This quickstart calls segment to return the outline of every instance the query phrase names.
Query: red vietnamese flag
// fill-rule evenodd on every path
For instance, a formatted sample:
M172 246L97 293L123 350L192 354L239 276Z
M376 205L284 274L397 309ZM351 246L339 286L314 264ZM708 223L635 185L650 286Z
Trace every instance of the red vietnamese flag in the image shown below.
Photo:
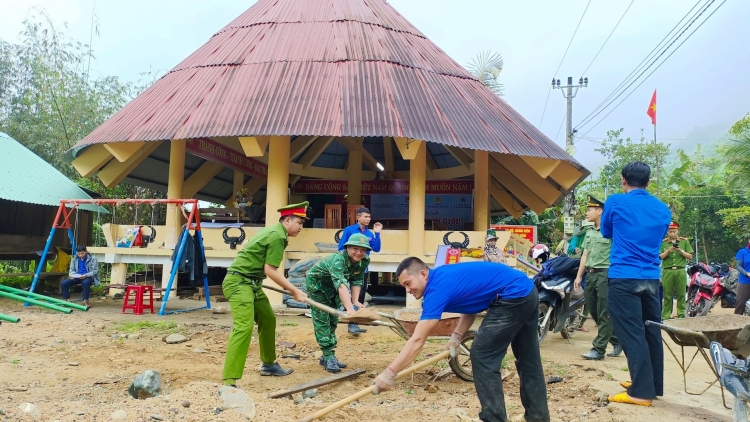
M651 101L647 110L647 115L651 118L653 126L654 125L656 124L656 108L657 110L656 101L656 90L655 88Z

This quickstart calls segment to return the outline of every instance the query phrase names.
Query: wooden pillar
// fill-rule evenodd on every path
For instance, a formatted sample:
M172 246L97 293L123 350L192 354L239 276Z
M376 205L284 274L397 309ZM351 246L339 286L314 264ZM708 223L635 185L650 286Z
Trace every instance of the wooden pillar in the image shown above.
M170 144L169 176L167 194L167 199L181 199L183 189L186 146L186 140L173 140ZM177 239L179 235L183 221L182 216L182 212L179 205L168 204L166 212L166 228L165 249L173 249L176 245ZM166 288L169 279L171 268L171 262L164 265L162 276L162 288ZM176 289L176 283L172 286Z
M362 204L361 197L362 173L363 156L362 151L362 146L361 141L357 143L357 148L353 148L349 150L348 169L347 173L348 179L348 203L354 205ZM345 221L344 226L348 225Z
M226 206L232 208L234 207L235 197L236 193L241 190L244 186L244 173L234 169L233 186L232 194L225 203Z
M473 200L474 206L474 231L480 231L488 230L489 222L489 155L487 151L475 150L475 159L474 196Z
M409 221L408 225L409 233L409 238L408 251L410 256L423 256L425 252L424 247L425 225L426 207L425 209L426 179L426 153L427 149L425 143L420 141L413 141L410 146L412 148L417 148L414 158L410 160L409 214ZM407 295L406 305L409 307L421 306L421 302L416 301L411 295Z
M266 210L266 227L270 226L278 222L279 216L277 209L282 207L288 205L288 190L290 155L290 148L291 138L288 136L272 136L269 145L268 172L267 187ZM282 295L275 292L265 291L272 305L280 305L282 302ZM265 282L275 285L269 278ZM280 270L283 271L283 261Z

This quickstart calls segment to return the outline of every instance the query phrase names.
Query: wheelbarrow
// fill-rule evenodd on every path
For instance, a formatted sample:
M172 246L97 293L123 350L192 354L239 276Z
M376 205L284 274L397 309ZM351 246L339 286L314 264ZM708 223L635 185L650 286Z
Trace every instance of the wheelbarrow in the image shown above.
M750 336L750 317L742 315L713 315L697 318L674 319L664 323L659 323L652 321L645 321L646 326L655 326L666 332L674 343L680 346L680 358L675 352L668 342L662 337L663 343L670 352L681 369L683 377L683 385L685 393L692 395L702 395L712 386L719 381L719 375L706 351L710 349L710 341L716 341L737 356L746 356L750 351L750 345L747 340ZM700 392L687 391L687 373L699 352L715 376L715 380ZM690 358L686 361L685 347L696 347L697 349ZM719 382L724 408L731 409L726 402L723 388Z

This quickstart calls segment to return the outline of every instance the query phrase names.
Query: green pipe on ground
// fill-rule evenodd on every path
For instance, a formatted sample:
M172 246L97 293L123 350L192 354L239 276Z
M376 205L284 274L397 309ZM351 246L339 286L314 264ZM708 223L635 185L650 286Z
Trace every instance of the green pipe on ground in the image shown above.
M85 306L59 299L54 298L36 293L30 292L23 290L2 285L0 285L0 291L4 291L8 293L15 294L22 296L43 300L56 305L70 308L78 310L87 311L89 308Z
M46 308L52 310L68 314L72 312L72 309L45 302L41 300L35 299L14 294L4 291L0 291L0 297L4 297L10 299L22 302L26 302Z
M0 314L0 321L5 321L14 323L18 323L20 320L20 318L2 314Z

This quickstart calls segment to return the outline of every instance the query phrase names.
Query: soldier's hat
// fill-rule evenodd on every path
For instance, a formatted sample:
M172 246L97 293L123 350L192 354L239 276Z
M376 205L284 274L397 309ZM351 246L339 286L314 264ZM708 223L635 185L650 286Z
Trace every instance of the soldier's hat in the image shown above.
M498 239L495 229L488 229L487 232L485 240L489 240L493 239L497 240Z
M591 195L588 195L587 202L587 207L604 208L604 202L601 201L597 199Z
M679 229L679 224L676 222L674 221L670 222L668 229Z
M277 210L280 213L281 217L292 216L297 216L303 218L307 218L307 209L310 202L306 201L301 203L296 204L292 204L282 207Z
M371 250L372 249L369 243L369 239L365 235L357 233L350 236L348 240L343 246L352 246L359 247L363 248L367 250Z

